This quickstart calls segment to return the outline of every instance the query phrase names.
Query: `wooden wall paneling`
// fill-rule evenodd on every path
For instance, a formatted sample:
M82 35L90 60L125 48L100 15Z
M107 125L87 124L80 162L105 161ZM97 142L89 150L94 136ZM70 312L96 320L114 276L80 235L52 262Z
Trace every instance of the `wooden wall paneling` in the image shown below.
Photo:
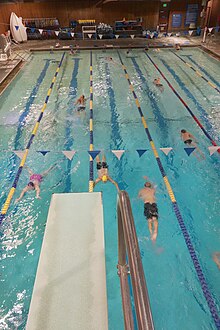
M200 23L200 17L201 5L201 1L195 0L177 0L171 2L169 20L168 31L173 31L188 30L188 26L185 26L186 12L187 8L187 4L194 4L198 3L199 5L198 16L197 25L201 24ZM172 28L172 15L174 14L182 14L182 24L180 28Z
M13 12L17 13L18 17L19 15L20 17L19 8L18 4L0 4L0 23L4 23L5 24L0 24L0 33L2 33L6 32L9 28L9 24L11 12ZM6 24L8 25L3 25Z
M116 20L122 20L124 16L127 20L134 19L141 16L143 19L143 26L147 28L156 28L158 23L159 9L160 1L153 1L140 2L136 1L122 2L113 2L98 7L94 6L96 2L91 0L79 1L81 0L72 1L66 0L60 1L51 1L30 3L32 2L13 4L0 4L0 23L9 23L10 14L13 10L18 16L25 18L44 17L57 17L63 27L69 26L69 21L72 19L95 19L97 23L102 22L113 25ZM201 0L176 0L170 2L169 30L172 30L172 13L181 13L183 16L181 29L185 29L184 23L186 14L187 3L197 3L201 4ZM5 32L9 27L0 24L0 33ZM216 4L219 0L213 0Z

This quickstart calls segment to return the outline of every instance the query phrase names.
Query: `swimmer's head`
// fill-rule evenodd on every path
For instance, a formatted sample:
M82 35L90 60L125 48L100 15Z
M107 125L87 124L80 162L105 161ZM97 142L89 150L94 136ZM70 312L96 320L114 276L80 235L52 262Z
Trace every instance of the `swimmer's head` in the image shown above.
M31 189L34 190L35 188L34 183L30 181L27 186Z
M105 175L102 176L102 180L105 184L108 180L108 177Z
M145 182L144 187L149 188L153 187L152 186L150 182Z
M186 133L186 131L187 130L183 129L182 128L181 133Z

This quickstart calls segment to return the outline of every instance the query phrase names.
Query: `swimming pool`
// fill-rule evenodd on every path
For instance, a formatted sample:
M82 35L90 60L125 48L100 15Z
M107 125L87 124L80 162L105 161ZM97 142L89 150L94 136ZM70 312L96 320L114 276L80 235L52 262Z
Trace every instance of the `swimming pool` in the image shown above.
M111 175L119 184L120 188L128 191L131 201L150 298L155 329L216 329L203 293L159 169L145 132L137 107L120 63L120 56L130 77L150 132L175 195L182 215L209 287L219 312L220 304L220 288L219 271L211 258L214 251L219 251L219 196L218 191L219 169L219 154L209 157L208 147L211 143L164 80L164 93L160 92L151 82L160 75L143 50L132 50L127 54L126 50L92 51L93 73L94 150L103 150L107 158ZM87 110L86 118L76 113L73 103L79 95L84 94L89 98L89 51L81 51L76 57L66 54L41 124L30 151L26 164L35 171L42 172L58 161L58 166L42 184L42 200L36 200L33 193L29 193L20 203L11 206L2 226L1 273L1 308L0 329L23 329L26 322L51 195L54 192L79 192L88 191L89 169L89 114ZM20 162L12 151L24 149L29 139L62 54L58 52L53 54L45 53L35 53L31 61L11 84L1 97L0 141L1 151L1 205L5 201ZM148 54L203 125L213 139L219 144L220 113L220 95L168 49L150 50ZM109 319L109 329L123 329L123 324L119 280L117 276L117 243L116 192L114 186L99 184L94 190L103 190L105 229L106 259ZM158 237L155 247L150 240L146 221L143 215L143 204L137 197L139 189L143 186L145 174L157 185L157 198L160 216ZM219 88L219 62L199 49L186 48L177 54L191 64ZM182 128L189 130L199 140L199 146L207 158L200 162L192 155L188 158L179 134ZM19 194L28 179L28 173L23 169L15 196ZM71 162L61 153L65 150L77 150ZM125 150L120 162L111 151L117 149ZM160 147L173 147L167 157L160 151ZM136 149L148 149L140 159ZM44 157L39 151L49 151ZM114 62L105 59L112 56Z

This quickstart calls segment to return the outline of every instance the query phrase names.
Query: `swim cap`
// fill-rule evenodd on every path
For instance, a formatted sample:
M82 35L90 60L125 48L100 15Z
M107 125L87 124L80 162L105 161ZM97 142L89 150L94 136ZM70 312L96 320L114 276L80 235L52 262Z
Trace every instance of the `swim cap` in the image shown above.
M102 176L102 181L105 182L109 181L108 180L107 176L105 175Z

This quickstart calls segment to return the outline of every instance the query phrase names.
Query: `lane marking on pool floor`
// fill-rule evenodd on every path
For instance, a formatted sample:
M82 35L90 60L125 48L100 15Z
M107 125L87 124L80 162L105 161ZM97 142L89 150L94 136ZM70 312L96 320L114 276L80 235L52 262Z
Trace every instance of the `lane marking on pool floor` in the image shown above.
M165 172L161 161L154 143L152 138L142 111L141 107L127 71L126 67L123 62L120 54L118 51L118 55L127 80L131 91L133 95L144 127L154 155L168 192L168 194L172 203L174 212L179 224L189 252L200 283L204 296L206 300L211 313L213 319L217 328L220 328L220 318L219 318L216 305L209 289L199 261L192 243L190 237L183 219L178 206L175 196Z
M36 136L41 120L43 117L44 112L47 106L48 101L55 82L61 66L65 55L65 51L62 55L61 59L57 68L51 84L48 90L46 98L37 121L35 125L28 143L25 150L24 155L21 161L13 183L6 200L1 210L0 219L0 226L7 212L14 194L21 174L28 155L29 151L30 148L35 136Z
M179 99L181 102L185 107L192 117L197 124L209 140L211 141L212 145L217 146L218 146L217 144L212 138L206 130L198 119L194 114L187 104L186 103L179 94L174 88L168 80L163 73L156 64L146 52L144 50L144 53L155 67L157 70L159 72L166 82L171 89ZM220 148L217 150L219 154L220 152Z
M215 84L210 81L205 77L196 69L189 63L187 62L181 57L177 54L172 51L170 52L178 58L191 69L200 77L204 80L214 89L219 93L220 93L220 90Z

